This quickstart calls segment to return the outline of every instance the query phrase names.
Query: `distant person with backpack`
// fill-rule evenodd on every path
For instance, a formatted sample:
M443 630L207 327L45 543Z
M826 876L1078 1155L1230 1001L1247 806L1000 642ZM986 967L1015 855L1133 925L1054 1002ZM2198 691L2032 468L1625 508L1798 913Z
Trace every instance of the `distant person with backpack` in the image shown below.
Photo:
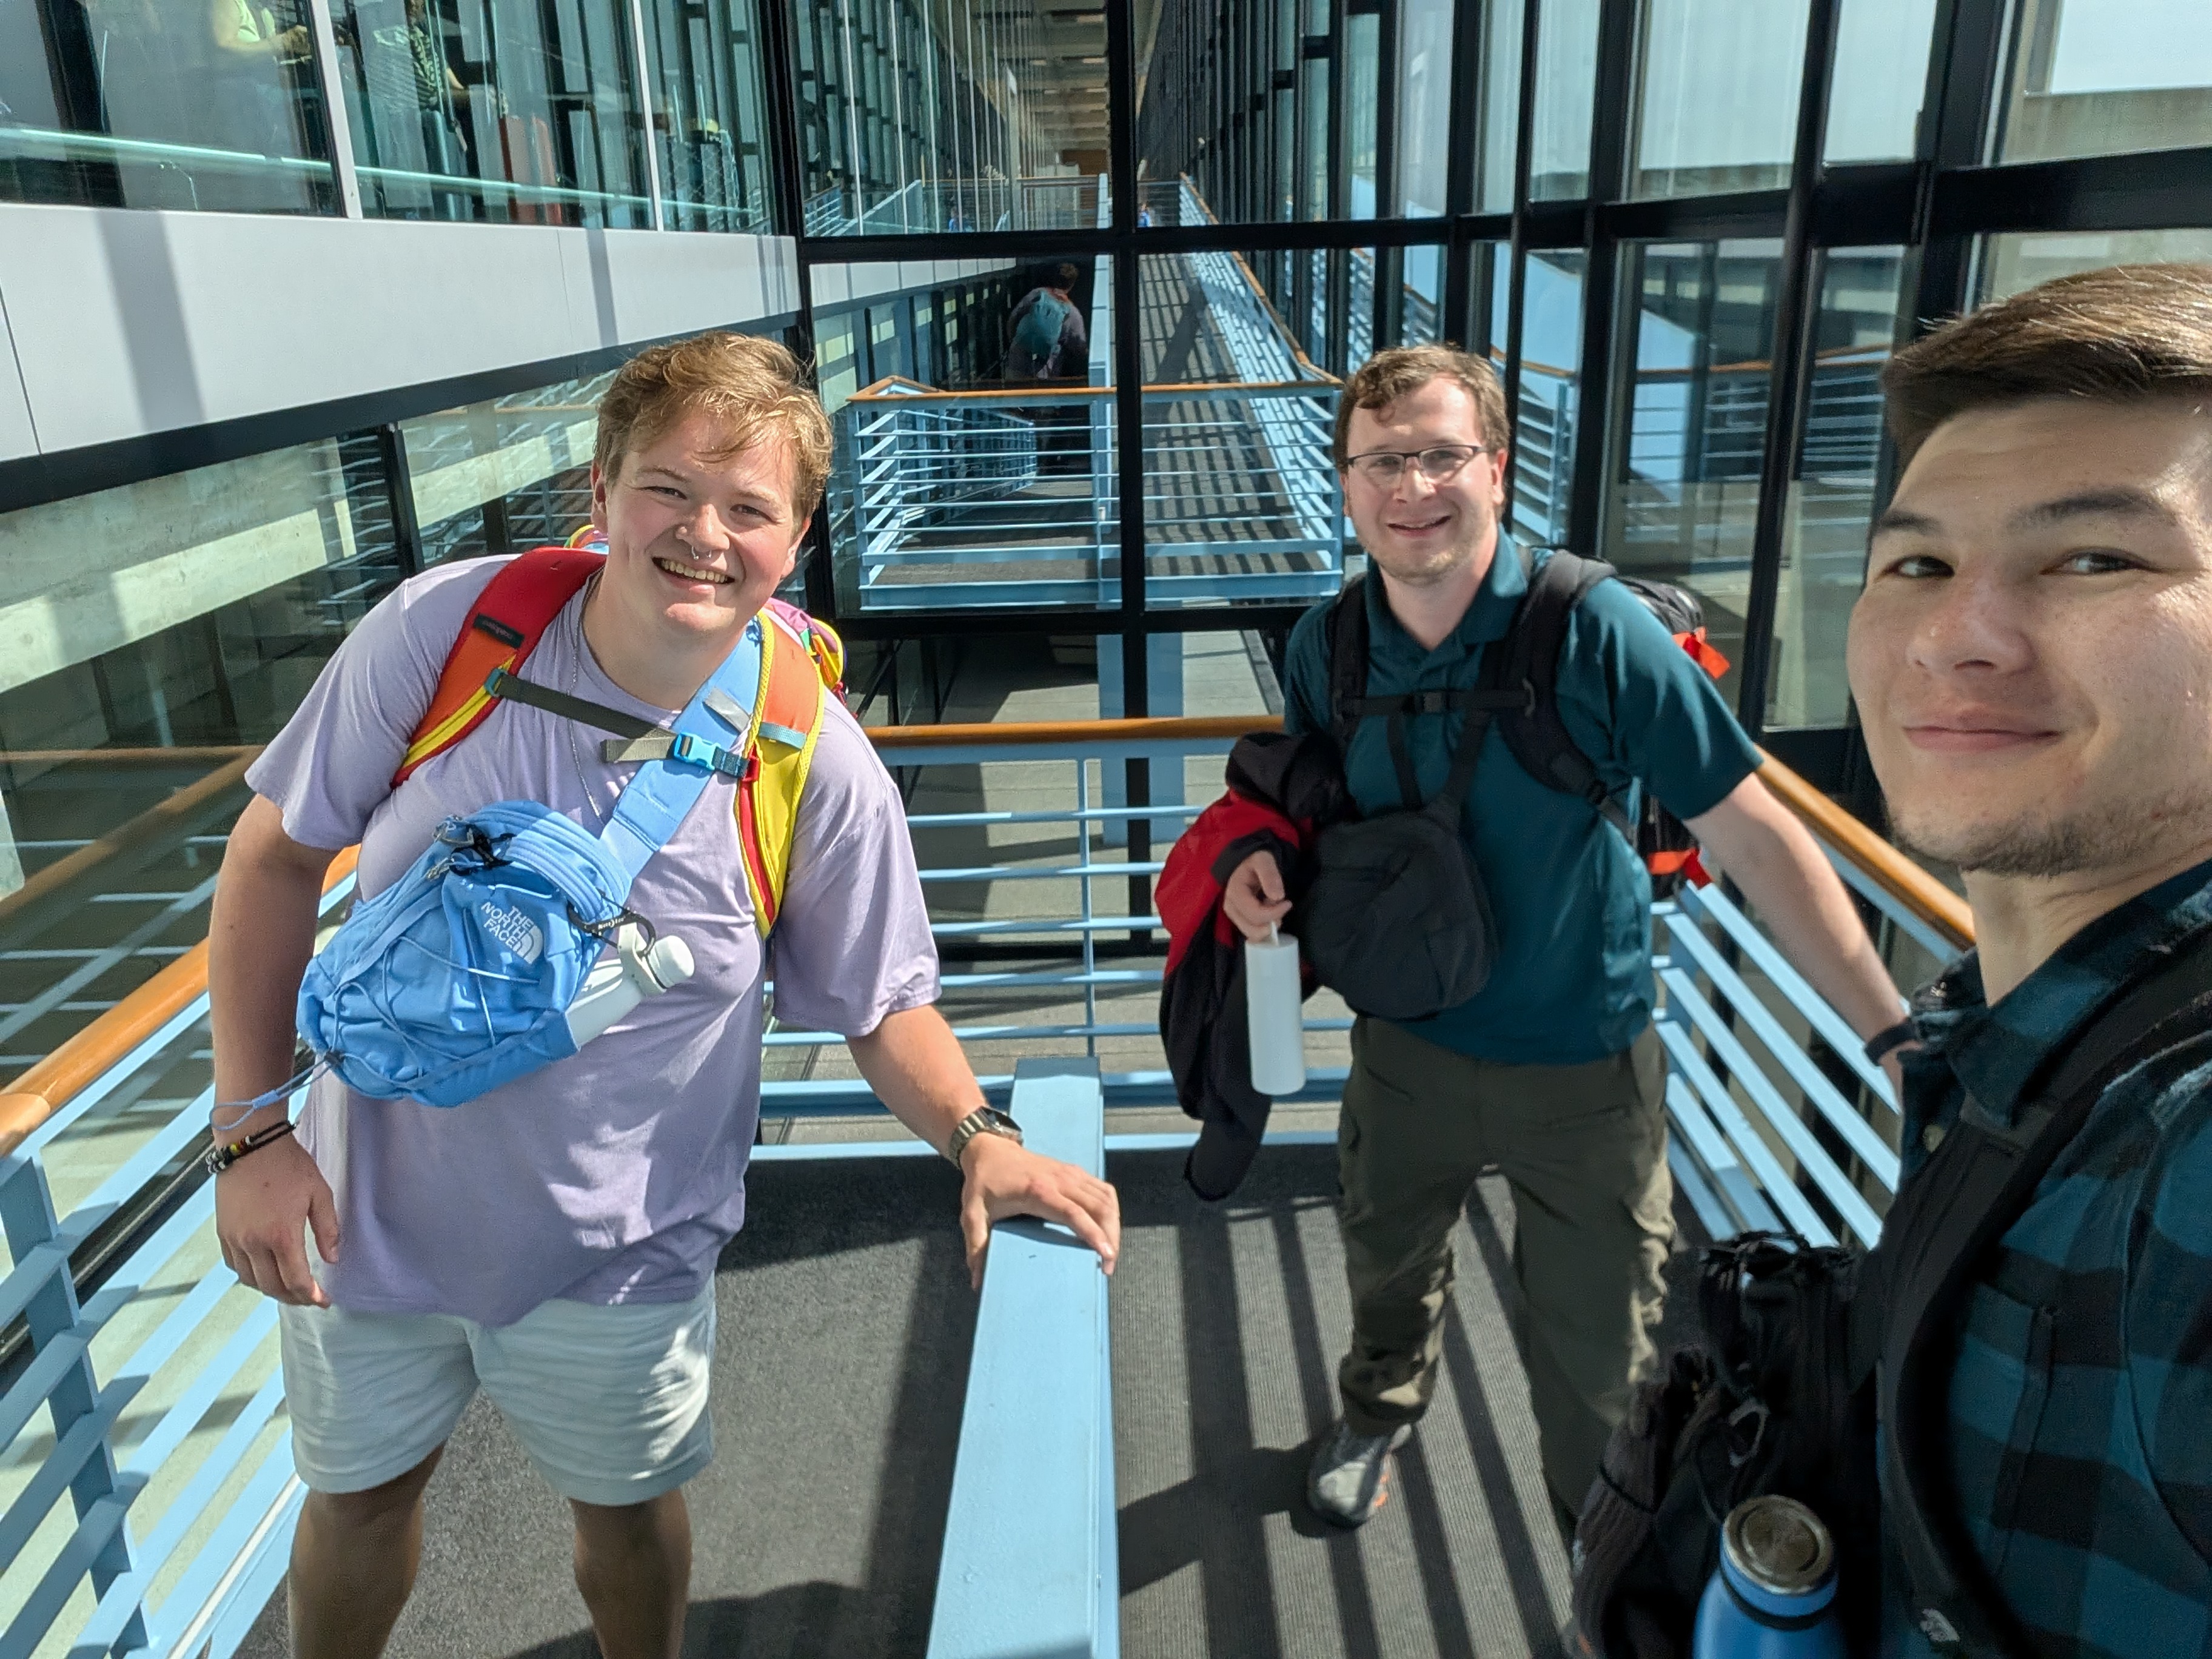
M1049 272L1016 304L1010 319L1010 337L1004 377L1009 380L1048 380L1074 375L1087 369L1089 343L1082 316L1071 295L1080 274L1074 265L1064 264Z
M1701 666L1629 587L1590 562L1522 549L1499 526L1508 481L1507 411L1490 365L1444 346L1382 351L1351 377L1340 395L1333 453L1371 575L1301 618L1287 651L1285 726L1291 734L1336 733L1361 835L1439 835L1433 869L1468 917L1438 936L1415 914L1398 937L1358 941L1356 856L1333 899L1329 830L1311 889L1294 896L1272 851L1255 852L1228 875L1222 908L1248 939L1287 921L1310 958L1359 968L1363 987L1336 986L1358 1012L1340 1117L1341 1230L1352 1305L1352 1340L1338 1373L1343 1416L1316 1447L1309 1474L1309 1501L1329 1522L1359 1526L1384 1501L1389 1452L1406 1440L1432 1397L1453 1273L1451 1235L1478 1174L1498 1167L1515 1193L1522 1346L1556 1518L1571 1528L1634 1380L1651 1364L1672 1230L1662 1049L1651 1027L1650 880L1632 838L1644 791L1686 820L1708 858L1735 878L1801 972L1864 1036L1893 1026L1903 1007L1848 896L1810 836L1754 777L1760 759Z
M422 1493L448 1435L480 1387L574 1514L576 1581L608 1659L670 1659L682 1644L691 1551L683 1485L708 1463L717 1257L740 1225L759 1100L765 980L785 1024L842 1032L862 1073L894 1115L963 1170L961 1223L975 1274L993 1219L1021 1212L1060 1220L1111 1266L1119 1231L1111 1188L1024 1149L1011 1118L988 1107L939 1012L937 958L898 793L838 694L835 637L772 594L790 574L830 466L831 430L792 356L775 342L715 333L647 350L620 370L601 404L591 489L605 552L563 547L446 565L405 581L355 629L247 777L255 793L228 841L210 933L216 1109L210 1157L222 1254L243 1283L277 1300L294 1455L308 1492L289 1559L290 1635L302 1659L381 1652L411 1587L420 1549ZM579 1031L574 1004L529 1074L478 1093L419 1058L483 1020L517 1018L519 990L555 959L589 968L605 938L612 979L637 978L627 1015ZM473 876L496 890L451 917L469 954L392 951L353 925L431 882L450 895ZM357 915L311 966L325 873L337 849L360 843ZM333 1025L295 1135L288 1121L296 1000ZM530 908L538 868L577 869L576 898ZM462 1011L409 1027L410 998Z
M1881 378L1903 474L1874 528L1866 587L1850 618L1848 667L1869 752L1900 843L1962 872L1977 947L1914 1000L1905 1068L1902 1182L1873 1260L1883 1315L1876 1369L1886 1589L1884 1654L2171 1655L2212 1652L2212 264L2118 268L2058 279L1984 308L1899 353Z

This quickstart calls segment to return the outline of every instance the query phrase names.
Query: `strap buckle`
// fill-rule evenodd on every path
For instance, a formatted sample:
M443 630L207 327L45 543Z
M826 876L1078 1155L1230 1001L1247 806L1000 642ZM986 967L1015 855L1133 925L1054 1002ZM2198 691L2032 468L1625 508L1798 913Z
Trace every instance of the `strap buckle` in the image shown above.
M745 775L746 768L743 760L726 748L707 738L691 733L678 732L672 735L667 757L671 761L699 766L704 769L741 779Z

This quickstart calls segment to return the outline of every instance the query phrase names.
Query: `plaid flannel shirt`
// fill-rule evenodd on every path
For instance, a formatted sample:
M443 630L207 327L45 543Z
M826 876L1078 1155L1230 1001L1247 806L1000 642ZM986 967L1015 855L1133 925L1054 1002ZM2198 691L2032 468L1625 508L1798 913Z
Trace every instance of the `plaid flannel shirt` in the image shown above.
M1948 1400L1950 1486L1975 1549L2039 1656L2212 1656L2212 1031L2182 1041L2114 1082L2040 1185L1966 1304ZM2212 863L2166 882L2085 927L1993 1008L1984 1002L1977 959L1970 955L1917 999L1914 1015L1928 1046L1906 1058L1905 1174L1909 1180L1972 1093L1997 1119L2007 1120L2058 1049L2150 966L2148 951L2212 920ZM1919 1656L1930 1651L1893 1594L1885 1620L1884 1654Z

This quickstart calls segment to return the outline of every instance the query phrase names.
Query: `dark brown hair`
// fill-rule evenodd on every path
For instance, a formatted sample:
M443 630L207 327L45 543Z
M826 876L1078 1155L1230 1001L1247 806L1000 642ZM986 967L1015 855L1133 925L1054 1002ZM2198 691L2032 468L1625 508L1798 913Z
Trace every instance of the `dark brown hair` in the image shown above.
M793 355L778 341L718 331L650 348L624 364L600 403L593 461L605 477L616 478L624 457L661 437L690 413L705 413L725 423L728 444L717 460L740 453L765 434L781 435L789 447L793 462L793 510L802 521L818 506L829 476L834 444L830 422Z
M1483 442L1492 448L1503 447L1510 437L1504 393L1494 370L1486 360L1449 345L1425 344L1389 349L1374 354L1346 380L1338 403L1332 449L1334 464L1340 472L1348 464L1348 428L1354 410L1380 410L1439 378L1449 378L1462 386L1473 398Z
M1895 356L1881 374L1890 428L1906 464L1938 426L1963 412L2056 398L2118 404L2169 396L2212 400L2212 264L2162 264L2118 266L2058 278L1986 306L1944 326Z

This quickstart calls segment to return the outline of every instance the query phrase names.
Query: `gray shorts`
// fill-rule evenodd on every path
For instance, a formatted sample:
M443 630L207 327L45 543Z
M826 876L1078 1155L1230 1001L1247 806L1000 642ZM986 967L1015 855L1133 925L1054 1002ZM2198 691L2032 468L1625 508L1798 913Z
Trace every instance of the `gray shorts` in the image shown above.
M442 1445L481 1386L550 1484L567 1498L609 1508L641 1503L680 1486L705 1468L714 1455L708 1389L716 1326L713 1282L690 1303L599 1305L552 1299L510 1325L490 1328L453 1316L374 1313L285 1305L280 1311L283 1369L297 1470L310 1490L335 1494L368 1490L402 1476Z

